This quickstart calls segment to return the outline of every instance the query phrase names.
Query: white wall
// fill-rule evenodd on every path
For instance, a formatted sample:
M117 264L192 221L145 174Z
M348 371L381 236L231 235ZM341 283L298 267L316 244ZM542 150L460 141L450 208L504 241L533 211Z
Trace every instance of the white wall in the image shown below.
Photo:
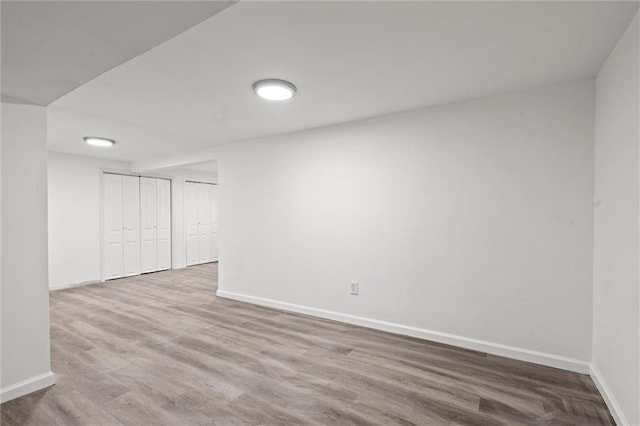
M44 107L2 103L2 240L2 270L0 400L5 401L54 383L54 377L50 370L48 277L47 268L47 180L46 131L46 111Z
M593 80L491 97L296 134L228 145L221 150L219 159L220 205L220 295L318 314L587 372L591 353L592 296ZM349 296L349 281L360 281L360 296Z
M640 93L639 18L637 14L631 24L599 72L596 82L595 170L594 277L593 367L598 385L606 396L611 409L620 424L640 425L640 309L640 245L640 121L639 97Z
M48 156L49 222L49 266L50 288L60 288L83 283L100 281L101 249L100 235L101 229L100 221L101 213L101 168L127 171L129 167L127 163L60 153L50 152Z

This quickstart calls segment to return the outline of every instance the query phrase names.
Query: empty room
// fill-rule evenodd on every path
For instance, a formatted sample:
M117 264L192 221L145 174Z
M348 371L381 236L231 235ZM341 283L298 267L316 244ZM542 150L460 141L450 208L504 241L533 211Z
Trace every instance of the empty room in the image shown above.
M5 425L640 425L640 1L7 1L1 1L0 285L0 416Z

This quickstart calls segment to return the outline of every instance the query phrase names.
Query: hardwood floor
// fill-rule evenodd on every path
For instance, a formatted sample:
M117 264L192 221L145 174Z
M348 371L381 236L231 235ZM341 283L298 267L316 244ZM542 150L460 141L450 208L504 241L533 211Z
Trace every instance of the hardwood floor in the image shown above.
M208 264L181 270L162 272L50 293L52 370L57 376L57 385L1 405L2 425L203 424L267 424L494 425L538 424L543 425L614 425L604 402L588 376L339 323L216 298L217 264Z

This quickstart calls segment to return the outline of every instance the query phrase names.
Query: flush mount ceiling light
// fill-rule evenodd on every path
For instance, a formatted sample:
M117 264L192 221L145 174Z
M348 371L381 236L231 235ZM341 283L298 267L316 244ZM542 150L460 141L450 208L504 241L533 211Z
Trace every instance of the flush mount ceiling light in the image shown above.
M285 80L273 79L264 79L256 82L252 85L253 89L257 95L265 99L275 101L282 101L290 99L296 95L297 89L295 85Z
M115 140L110 139L101 137L84 137L84 140L86 144L97 147L111 147L116 143Z

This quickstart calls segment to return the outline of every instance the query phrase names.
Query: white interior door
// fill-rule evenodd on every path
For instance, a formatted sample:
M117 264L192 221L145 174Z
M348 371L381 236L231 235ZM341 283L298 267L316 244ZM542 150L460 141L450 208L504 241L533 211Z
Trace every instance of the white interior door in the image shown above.
M203 184L198 184L198 213L199 253L199 263L211 262L211 224L209 194L209 185Z
M141 273L158 271L158 252L157 229L157 179L152 178L140 177L140 202L141 224Z
M104 279L110 279L123 277L123 216L122 175L104 174L103 179L104 241L105 245L104 258Z
M198 206L199 184L191 182L185 182L184 193L184 208L186 235L186 244L187 266L198 264L199 262L199 255L198 244L199 240L198 225Z
M204 185L209 187L210 221L211 236L210 249L210 261L218 261L218 227L219 229L218 220L218 185Z
M157 270L165 270L171 268L171 194L170 181L165 179L157 179L157 243L158 261Z
M140 178L135 176L121 176L122 182L122 225L124 245L123 246L123 275L128 276L137 275L141 273L140 251Z

